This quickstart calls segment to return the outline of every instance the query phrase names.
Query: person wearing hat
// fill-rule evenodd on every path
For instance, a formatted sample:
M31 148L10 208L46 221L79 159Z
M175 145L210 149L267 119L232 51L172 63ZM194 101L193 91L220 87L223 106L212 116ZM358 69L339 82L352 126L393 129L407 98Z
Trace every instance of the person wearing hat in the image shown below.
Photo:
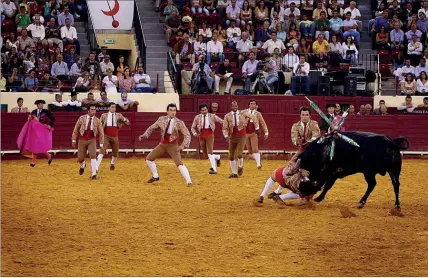
M128 119L121 114L116 112L116 104L113 102L109 102L109 113L103 113L100 118L101 124L104 131L104 147L100 149L100 152L97 157L97 172L107 149L112 149L112 157L110 165L110 170L115 170L115 163L118 157L119 153L119 140L118 136L119 130L124 124L129 125L130 123Z
M46 103L45 100L36 100L34 104L37 106L37 109L33 110L29 116L29 120L34 120L38 121L43 124L46 128L50 130L53 126L55 123L55 118L52 113L48 110L43 108ZM30 165L31 167L35 167L36 163L37 155L37 153L32 153L32 162ZM45 151L44 154L48 160L48 161L49 166L52 162L53 156L47 152L48 150ZM50 136L52 136L52 133L50 133ZM52 141L52 139L49 140Z
M79 174L83 176L86 165L85 158L88 151L91 162L91 171L92 169L91 179L96 180L97 178L97 168L96 151L97 145L96 141L98 136L101 148L103 148L104 136L104 132L102 128L101 121L95 116L96 112L96 107L93 103L88 106L88 114L80 116L75 125L72 135L72 147L74 148L76 145L76 141L79 140L78 145L78 162L80 165Z
M82 102L77 99L77 93L75 92L71 92L71 98L72 99L68 100L67 111L71 112L76 111L81 111Z
M332 122L335 116L335 108L336 108L335 104L327 104L326 106L327 112L326 117ZM329 127L328 123L323 119L322 118L319 125L320 127L320 129L327 132Z

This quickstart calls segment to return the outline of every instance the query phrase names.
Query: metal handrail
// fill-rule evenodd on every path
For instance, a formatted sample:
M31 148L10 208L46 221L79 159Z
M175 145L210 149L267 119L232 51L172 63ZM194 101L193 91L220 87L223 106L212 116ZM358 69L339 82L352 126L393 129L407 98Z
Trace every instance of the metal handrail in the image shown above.
M175 64L175 60L171 52L168 52L167 55L167 70L170 77L172 83L173 83L174 90L177 94L177 83L175 79L177 71L177 68Z
M86 23L85 29L87 30L87 38L90 44L90 49L91 51L96 50L100 48L99 46L98 39L95 32L92 21L91 11L88 7L88 20Z
M144 67L146 72L147 72L146 54L147 48L143 29L143 25L141 21L141 18L138 6L136 1L134 1L134 14L133 23L134 30L136 37L137 44L139 48L139 54Z

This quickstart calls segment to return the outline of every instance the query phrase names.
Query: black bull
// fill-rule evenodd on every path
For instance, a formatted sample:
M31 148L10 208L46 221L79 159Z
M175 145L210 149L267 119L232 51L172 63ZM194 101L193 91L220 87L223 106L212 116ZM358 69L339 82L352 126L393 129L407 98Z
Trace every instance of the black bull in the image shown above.
M394 188L395 196L395 207L400 209L399 192L400 183L399 179L402 165L402 162L400 150L404 150L409 147L409 143L406 138L402 137L392 140L386 136L367 132L342 132L341 134L345 135L357 142L360 147L354 146L338 138L336 134L330 134L325 137L323 143L318 143L319 139L309 144L303 153L298 156L301 161L300 167L309 171L311 180L318 183L315 187L315 193L323 188L322 193L314 200L318 202L322 201L337 179L358 173L363 173L368 186L367 191L361 199L358 207L362 208L376 185L376 174L380 174L383 176L387 173L389 174ZM330 161L330 148L332 140L335 140L334 158Z

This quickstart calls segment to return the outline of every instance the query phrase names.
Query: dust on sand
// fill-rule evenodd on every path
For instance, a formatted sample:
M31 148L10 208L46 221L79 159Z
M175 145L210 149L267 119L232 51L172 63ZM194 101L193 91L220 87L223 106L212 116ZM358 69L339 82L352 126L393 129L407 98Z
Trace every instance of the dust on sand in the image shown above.
M115 171L110 171L107 158L101 167L100 180L89 181L89 168L83 176L78 176L78 165L74 159L65 160L57 159L50 167L42 159L35 168L30 168L27 161L6 161L2 163L2 275L9 276L331 276L428 276L428 217L426 175L421 174L428 168L428 160L404 160L401 191L402 208L407 217L390 217L389 210L394 206L394 192L388 177L377 176L378 183L363 210L358 210L358 217L345 219L337 212L344 206L354 210L367 187L362 175L356 175L338 181L321 204L314 204L314 209L301 209L298 199L281 208L271 200L266 199L262 207L255 207L252 203L258 196L273 169L284 165L283 161L264 161L263 170L257 170L254 161L246 161L244 175L238 179L226 179L230 172L225 162L219 169L219 175L208 175L209 164L207 160L184 159L195 185L188 187L171 160L158 160L161 181L153 184L145 184L150 175L143 159L119 159Z

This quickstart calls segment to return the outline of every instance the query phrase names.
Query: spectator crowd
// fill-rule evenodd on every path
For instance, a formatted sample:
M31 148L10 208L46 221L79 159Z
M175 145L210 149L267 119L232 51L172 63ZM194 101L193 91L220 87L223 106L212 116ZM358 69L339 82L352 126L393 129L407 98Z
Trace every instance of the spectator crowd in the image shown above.
M80 57L80 44L75 26L75 21L87 21L87 9L86 0L51 0L43 1L37 0L30 3L26 0L13 1L9 0L2 0L0 4L1 20L1 60L0 91L41 92L57 93L62 92L85 92L92 91L97 92L104 91L108 93L127 92L152 92L150 75L145 74L142 66L137 67L136 71L132 71L125 61L124 57L120 55L118 64L114 65L110 60L110 56L104 49L98 56L94 51L86 57Z
M218 1L206 0L178 1L169 0L157 2L164 23L167 42L173 50L176 64L183 64L184 69L191 69L202 54L212 72L208 73L214 82L216 78L229 82L220 71L224 68L225 61L232 69L234 78L244 78L244 84L248 84L247 78L254 73L259 61L264 61L264 70L268 72L267 82L270 90L274 90L274 85L278 80L278 72L293 72L295 82L291 82L292 89L297 90L297 83L304 83L303 91L308 91L309 77L309 68L327 71L339 70L354 65L358 65L358 55L360 36L362 29L361 14L355 1L341 0L267 0L263 1L249 0L230 0ZM214 88L214 93L220 93ZM229 89L226 85L227 94Z

